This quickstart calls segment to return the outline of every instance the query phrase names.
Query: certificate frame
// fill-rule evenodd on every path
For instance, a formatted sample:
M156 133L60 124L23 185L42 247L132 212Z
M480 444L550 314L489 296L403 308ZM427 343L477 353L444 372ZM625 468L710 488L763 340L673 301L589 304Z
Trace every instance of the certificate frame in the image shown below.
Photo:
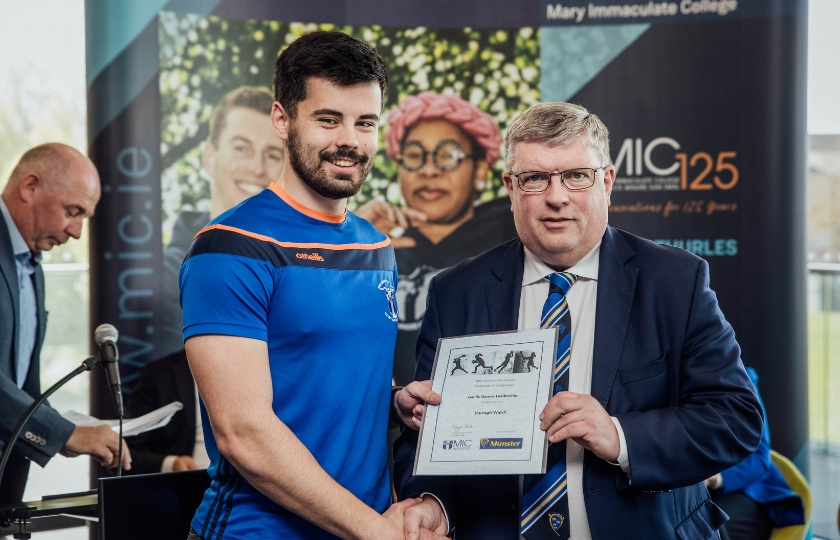
M440 405L428 405L420 429L413 473L417 475L462 475L537 474L545 472L548 441L540 426L539 415L551 396L558 333L555 327L547 329L479 334L439 339L432 371L432 389L443 397ZM472 372L467 371L467 366L474 367Z

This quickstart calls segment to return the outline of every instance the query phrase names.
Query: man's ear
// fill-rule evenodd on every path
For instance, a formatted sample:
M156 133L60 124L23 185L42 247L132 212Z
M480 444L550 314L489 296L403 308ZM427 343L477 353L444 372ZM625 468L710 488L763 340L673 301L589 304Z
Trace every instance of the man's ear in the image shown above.
M202 149L202 166L207 173L212 177L214 177L216 160L216 149L212 142L208 141L204 141Z
M273 128L278 138L284 141L288 141L290 119L287 113L281 104L275 101L273 104L271 112L271 119Z
M28 203L33 201L37 195L39 190L43 190L43 182L39 174L35 172L27 174L20 182L18 192L21 200Z
M506 170L503 174L503 181L509 197L511 204L511 212L513 212L513 180L509 173Z
M616 175L615 167L612 165L608 165L604 171L604 186L608 203L608 207L611 203L611 194L613 186L615 181Z
M506 190L511 198L513 194L513 180L509 173L506 170L503 174L503 180Z

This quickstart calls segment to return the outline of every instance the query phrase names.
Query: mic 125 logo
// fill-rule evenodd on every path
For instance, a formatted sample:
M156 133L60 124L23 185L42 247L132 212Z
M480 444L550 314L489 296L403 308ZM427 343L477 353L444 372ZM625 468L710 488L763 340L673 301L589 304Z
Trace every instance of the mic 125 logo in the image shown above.
M621 144L614 162L617 176L642 176L648 173L658 177L668 177L679 173L679 186L681 190L696 191L703 191L715 189L730 190L739 183L739 170L737 164L737 151L722 151L715 153L701 151L690 154L682 151L679 142L670 137L658 137L645 144L642 138L626 138Z

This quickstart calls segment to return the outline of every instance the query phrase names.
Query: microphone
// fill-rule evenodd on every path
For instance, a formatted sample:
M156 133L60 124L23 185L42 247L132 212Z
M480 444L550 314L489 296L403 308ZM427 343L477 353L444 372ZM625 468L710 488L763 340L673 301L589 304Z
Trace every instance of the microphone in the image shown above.
M94 335L94 339L99 349L99 355L100 361L105 369L108 383L111 389L114 404L119 418L123 418L123 402L122 398L120 377L118 367L119 354L116 346L116 342L118 338L118 331L113 325L107 324L101 324L96 329Z

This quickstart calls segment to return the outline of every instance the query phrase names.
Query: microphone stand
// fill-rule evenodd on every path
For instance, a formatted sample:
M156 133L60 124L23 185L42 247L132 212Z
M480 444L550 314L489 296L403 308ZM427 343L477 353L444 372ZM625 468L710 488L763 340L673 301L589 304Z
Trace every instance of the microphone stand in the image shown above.
M99 364L99 359L97 355L84 360L80 366L52 386L30 405L19 420L14 429L8 442L4 448L2 458L0 461L0 484L2 484L2 478L7 464L12 452L14 445L27 422L35 412L46 400L50 396L63 385L76 376L84 371L89 371L94 367ZM11 523L12 519L16 519L20 520L29 518L26 516L22 516L14 509L0 509L0 525L5 526ZM28 534L21 530L20 536L16 533L14 538L29 538ZM122 449L122 440L120 440L120 454Z

